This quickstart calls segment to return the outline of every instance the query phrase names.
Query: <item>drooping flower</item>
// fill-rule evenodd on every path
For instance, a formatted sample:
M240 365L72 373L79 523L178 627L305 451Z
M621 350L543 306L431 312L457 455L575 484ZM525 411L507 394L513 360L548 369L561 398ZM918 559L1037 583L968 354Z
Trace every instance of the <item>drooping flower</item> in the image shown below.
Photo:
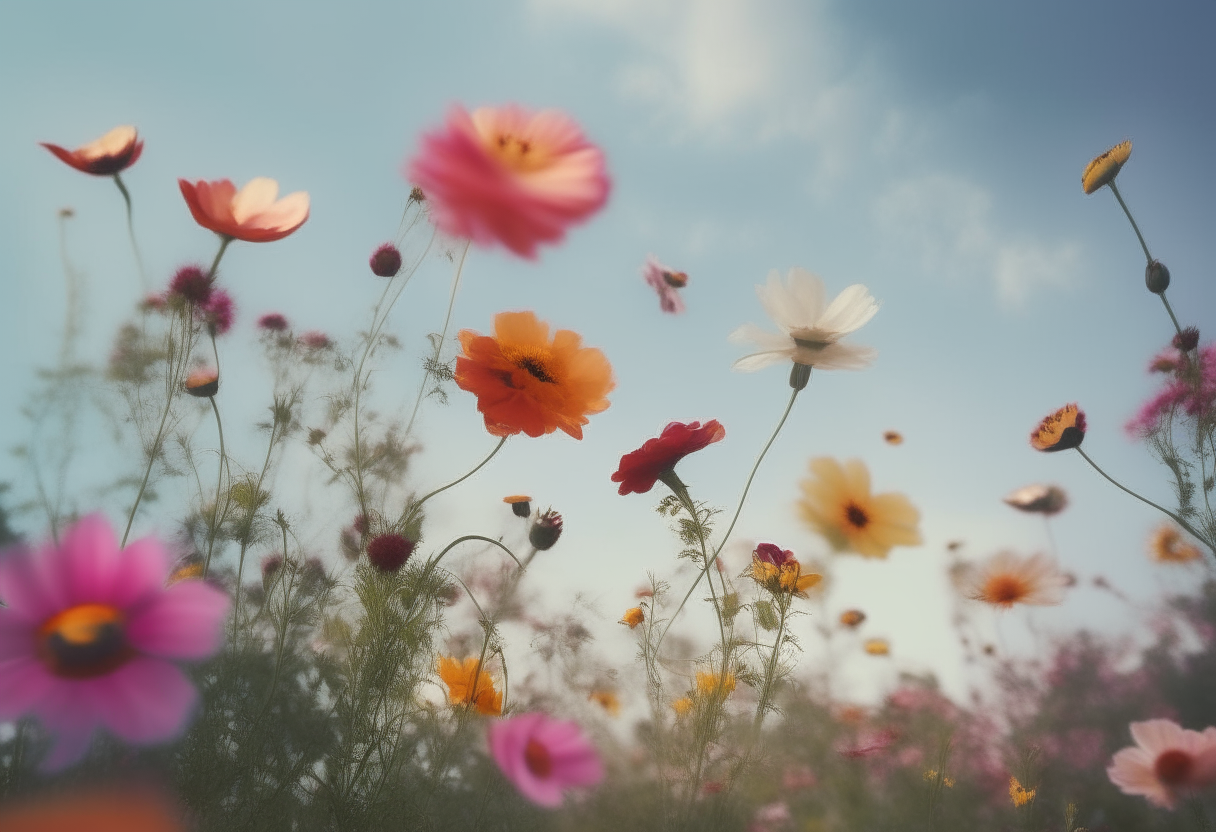
M687 285L688 277L685 272L677 271L663 264L653 255L649 255L642 270L644 279L658 294L661 311L675 315L685 311L685 306L679 290Z
M456 359L455 380L459 388L475 394L488 431L495 436L511 436L522 432L534 438L559 429L576 439L582 439L582 427L588 423L587 415L602 412L610 405L606 396L615 386L611 366L600 349L582 347L580 336L569 330L558 330L550 341L549 327L530 312L503 312L495 316L493 337L465 329L458 334L464 354Z
M1129 139L1104 152L1087 164L1082 176L1082 184L1085 194L1092 194L1104 186L1113 182L1124 164L1129 160L1132 149L1132 144Z
M899 545L914 546L922 542L918 527L920 513L904 495L896 493L871 495L869 471L861 460L850 460L842 464L828 456L811 459L809 466L812 477L801 481L802 498L798 503L799 515L811 528L824 536L837 551L851 551L866 557L885 558L892 547Z
M50 143L40 143L60 159L79 171L98 176L108 176L117 174L134 164L142 153L144 143L138 137L136 127L125 125L115 128L99 138L71 151Z
M558 542L563 530L563 518L557 511L550 509L538 515L534 521L529 531L529 542L537 551L546 551L550 549Z
M1040 484L1032 484L1015 490L1002 498L1002 501L1014 508L1027 513L1038 513L1047 516L1052 516L1060 512L1069 504L1066 493L1059 486Z
M130 744L155 744L177 737L186 726L197 701L197 693L176 662L205 659L219 650L229 598L206 582L187 580L166 587L171 562L162 546L152 538L141 539L121 550L109 525L101 515L88 515L67 530L60 545L47 544L36 550L10 549L0 559L0 597L6 606L0 609L0 720L13 720L30 714L57 738L43 768L61 769L83 756L96 729L103 728Z
M198 181L193 183L179 178L179 187L195 221L200 225L224 237L250 242L266 242L279 240L289 235L302 226L309 216L309 195L304 192L296 192L278 199L278 183L273 179L259 177L250 181L238 191L230 180Z
M394 277L400 271L402 264L402 257L399 249L391 243L384 243L375 250L369 260L370 269L376 276L388 278Z
M1186 564L1200 562L1203 558L1201 550L1192 543L1185 539L1181 530L1171 522L1162 522L1155 530L1149 541L1149 553L1153 560L1159 563Z
M598 754L576 723L551 719L542 713L529 713L496 722L490 726L488 736L491 753L503 774L512 782L524 797L539 805L554 808L561 805L564 791L571 788L592 786L603 780L605 771Z
M615 717L619 715L621 708L620 700L614 692L607 690L594 690L589 695L589 700L599 705L611 716Z
M1040 553L1025 558L1007 550L995 555L976 569L966 581L966 596L1007 610L1018 604L1042 606L1057 605L1062 602L1069 580L1052 559Z
M645 621L645 617L644 612L640 606L627 609L619 623L627 624L632 630Z
M513 514L518 517L525 518L529 517L531 513L530 504L532 497L525 495L510 495L503 498L503 501L511 506Z
M620 495L632 493L646 493L652 489L656 481L673 471L676 464L686 456L721 440L725 437L725 428L716 420L710 420L703 425L699 422L687 423L670 422L663 430L659 437L648 440L638 449L622 456L617 472L611 476L611 480L620 484L618 491Z
M1025 789L1017 778L1011 776L1009 783L1009 794L1012 804L1016 807L1020 807L1034 800L1037 789Z
M1082 444L1086 429L1086 421L1084 413L1076 404L1068 404L1043 419L1040 424L1030 435L1030 443L1033 448L1045 452L1053 452L1076 448Z
M369 562L378 570L386 573L399 571L411 555L415 547L415 543L407 538L399 534L388 533L376 536L368 543L367 550Z
M1110 781L1127 794L1142 795L1155 805L1169 809L1174 808L1177 800L1192 790L1216 785L1216 727L1208 727L1202 732L1184 729L1166 718L1130 723L1130 732L1137 745L1116 752L1107 771Z
M872 638L864 642L863 649L867 654L875 656L886 656L890 654L890 644L888 640L881 638Z
M730 334L730 341L737 343L751 342L760 347L760 351L737 360L732 367L737 370L752 371L785 361L823 369L863 369L871 363L876 354L872 348L842 343L840 339L864 325L877 312L878 304L863 284L848 286L828 305L823 282L807 270L796 267L789 271L784 285L776 271L771 272L766 285L755 287L767 314L783 333L774 334L752 324L743 325Z
M610 187L602 152L587 140L573 120L557 110L532 112L516 105L478 109L470 113L456 104L449 111L444 127L423 135L418 152L409 163L405 175L424 192L433 222L443 232L487 246L499 243L521 257L535 258L538 244L560 242L569 226L587 219L606 203Z
M759 584L776 593L790 593L806 598L805 591L817 585L822 579L822 575L814 573L803 574L800 564L792 551L780 549L777 545L769 543L760 543L752 553L752 577Z
M502 693L495 690L493 681L477 657L468 657L461 662L451 657L440 656L438 660L438 674L449 690L449 700L454 705L471 705L481 714L498 717L502 712Z
M204 367L191 372L184 381L185 391L192 396L202 398L211 398L218 392L219 381L218 372L214 367Z

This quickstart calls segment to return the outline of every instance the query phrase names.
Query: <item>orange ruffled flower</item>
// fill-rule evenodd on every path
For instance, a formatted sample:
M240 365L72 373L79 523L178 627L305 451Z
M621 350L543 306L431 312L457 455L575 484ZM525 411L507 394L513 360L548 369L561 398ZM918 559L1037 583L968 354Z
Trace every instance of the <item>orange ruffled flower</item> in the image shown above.
M645 621L645 617L644 612L640 606L627 609L619 623L627 624L632 630Z
M866 557L885 558L893 547L899 545L919 545L922 541L918 528L920 513L906 497L897 493L871 494L869 472L861 460L850 460L842 464L828 456L811 459L809 466L813 477L802 481L803 498L798 503L799 513L807 524L826 538L837 551L851 551Z
M452 704L473 705L479 713L490 716L499 716L502 712L502 693L496 691L492 679L483 668L479 669L479 659L474 657L466 658L461 662L451 657L439 656L438 672L442 681L446 684L449 690L449 698Z
M1185 539L1180 529L1166 521L1155 530L1150 540L1149 553L1153 560L1159 563L1168 563L1185 564L1201 561L1203 556L1199 548Z
M1124 141L1095 158L1087 165L1083 173L1082 180L1083 191L1087 194L1092 194L1102 187L1113 182L1124 164L1129 160L1133 144L1129 141Z
M1076 448L1081 445L1086 431L1086 417L1076 404L1068 404L1044 418L1030 436L1030 443L1033 448L1045 452L1053 452Z
M180 190L196 222L201 226L222 236L248 242L267 242L282 239L297 230L309 217L310 202L307 192L296 192L278 199L278 183L273 179L259 177L252 180L238 191L230 180L200 181L192 183L184 179L179 179Z
M142 153L143 143L138 137L136 127L125 125L115 128L101 137L74 150L68 150L52 143L40 143L47 149L60 159L75 169L92 175L103 176L115 175L135 163Z
M510 436L522 432L534 438L560 429L575 439L583 439L582 426L588 423L587 414L598 413L610 406L606 396L615 386L611 365L599 349L581 347L581 336L569 330L558 330L551 341L548 327L531 312L504 312L495 316L493 336L485 336L468 329L458 334L464 354L456 359L455 381L460 388L475 394L488 431L494 436Z

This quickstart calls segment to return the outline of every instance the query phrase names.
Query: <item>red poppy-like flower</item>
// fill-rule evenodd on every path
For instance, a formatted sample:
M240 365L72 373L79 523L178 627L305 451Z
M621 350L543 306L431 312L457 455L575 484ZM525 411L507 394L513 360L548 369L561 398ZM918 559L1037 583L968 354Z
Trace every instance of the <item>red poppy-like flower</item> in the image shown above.
M99 176L115 175L135 163L142 153L143 143L138 137L136 129L132 126L119 126L99 138L74 150L69 150L51 143L40 143L60 159L74 168L83 172Z
M248 242L267 242L282 239L297 230L309 218L309 195L304 192L296 192L279 199L277 181L260 176L252 180L238 191L230 180L198 181L193 183L179 178L179 187L196 222L203 227L223 236Z
M698 451L724 438L726 429L716 420L710 420L702 426L700 422L686 423L671 422L666 426L659 437L648 440L638 449L623 456L617 472L612 475L612 481L620 483L618 491L620 495L649 492L661 475L673 470L675 465L688 454Z
M468 111L454 104L443 127L423 136L417 155L408 164L407 177L424 192L435 224L441 231L485 245L500 243L522 257L535 258L538 244L560 242L568 226L588 218L606 204L610 186L601 150L587 140L575 122L556 109L533 112L516 105Z

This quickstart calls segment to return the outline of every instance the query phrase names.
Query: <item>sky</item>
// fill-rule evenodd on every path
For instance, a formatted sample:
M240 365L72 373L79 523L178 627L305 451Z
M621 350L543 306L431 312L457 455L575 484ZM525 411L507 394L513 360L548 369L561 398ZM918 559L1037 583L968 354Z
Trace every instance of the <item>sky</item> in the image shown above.
M65 299L56 212L73 206L67 251L87 281L82 354L101 360L140 294L117 189L59 164L38 142L78 146L119 124L136 124L147 146L125 177L134 199L135 224L152 284L163 285L178 265L211 258L216 238L191 222L175 179L275 177L284 191L309 191L313 215L297 234L274 244L231 246L221 272L240 309L220 402L228 425L250 425L265 411L269 379L254 350L256 316L279 310L300 329L323 329L351 346L381 289L365 266L372 248L393 236L408 189L402 166L452 103L562 108L604 149L614 185L607 209L532 262L480 248L468 256L452 326L487 332L497 311L525 308L605 351L617 374L611 409L592 417L585 439L517 437L477 477L430 503L428 549L466 533L520 535L498 500L521 491L564 513L567 531L530 578L547 609L564 610L575 597L606 655L630 659L630 634L614 623L650 570L685 589L667 522L653 511L660 491L620 498L609 478L621 456L674 421L720 419L728 437L679 466L695 497L732 511L746 476L788 399L785 369L732 373L742 349L725 338L740 323L767 323L754 289L773 270L808 267L834 292L863 282L882 308L852 340L878 348L878 361L864 372L817 372L764 463L728 550L728 566L741 571L754 541L775 541L807 561L827 558L827 546L798 522L793 506L810 457L864 458L877 491L905 492L921 510L924 546L896 549L885 562L835 556L826 611L799 624L808 630L845 607L867 610L867 633L892 639L890 663L851 661L840 677L844 695L869 698L898 671L934 671L956 696L968 687L950 628L945 543L962 539L966 557L1049 548L1042 523L1002 505L1000 496L1032 481L1061 484L1073 502L1052 528L1061 564L1083 580L1062 607L1034 612L1035 630L1048 634L1080 627L1142 636L1147 605L1164 588L1182 589L1199 575L1164 575L1144 557L1144 541L1160 517L1103 482L1076 454L1035 454L1025 440L1042 415L1075 400L1090 417L1085 448L1110 472L1160 503L1171 498L1161 469L1121 427L1153 389L1145 365L1173 333L1159 302L1144 289L1140 247L1109 191L1084 196L1079 174L1091 157L1128 138L1135 150L1118 181L1153 251L1174 274L1169 296L1180 317L1208 332L1216 315L1212 142L1216 118L1216 8L1201 3L880 3L873 0L505 0L501 3L253 2L76 4L17 0L0 9L0 274L8 297L0 307L0 433L9 447L31 436L20 409L57 347ZM375 405L388 416L412 405L426 333L440 329L450 287L451 265L435 259L411 283L390 324L406 348L377 367ZM493 448L469 395L453 389L449 405L424 405L413 485L423 491L461 475ZM279 480L284 503L317 554L338 563L333 531L353 513L349 495L326 485L319 465L298 447ZM112 465L138 466L93 425L71 470L81 508L125 517L124 499L89 490ZM638 270L649 252L690 275L684 316L664 316ZM1025 615L974 612L984 628L1023 655L1035 649ZM232 453L254 466L259 437L232 427ZM0 480L29 495L29 469L4 457ZM1131 596L1135 609L1083 584L1099 573ZM140 532L172 533L171 520L147 513ZM705 640L706 620L692 613L678 627ZM38 517L18 517L21 530L40 536ZM898 448L881 441L888 428L906 436ZM211 428L200 423L197 443L213 447Z

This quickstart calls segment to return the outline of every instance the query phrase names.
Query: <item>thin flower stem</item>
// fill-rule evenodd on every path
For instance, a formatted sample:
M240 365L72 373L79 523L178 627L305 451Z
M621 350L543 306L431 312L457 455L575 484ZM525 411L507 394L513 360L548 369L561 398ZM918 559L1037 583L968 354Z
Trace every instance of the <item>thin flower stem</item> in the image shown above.
M125 203L129 236L136 261L140 280L141 290L145 293L150 289L140 248L138 244L133 225L132 201L129 193L119 173L115 173L113 177Z
M224 440L220 415L214 396L208 397L216 419L219 442L219 462L215 500L212 509L210 527L208 537L208 548L203 569L205 575L209 566L214 550L214 544L221 521L219 513L219 503L222 489L224 469L226 460Z
M1205 543L1216 557L1216 545L1197 532L1190 524L1178 515L1125 487L1107 474L1078 446L1075 450L1101 475L1108 481L1129 495L1154 508L1171 518L1197 539Z
M1179 336L1182 336L1182 329L1174 312L1166 297L1165 290L1159 293L1159 296ZM1185 353L1182 354L1189 360L1189 356Z
M425 585L426 580L438 565L444 556L458 545L467 541L476 540L491 544L505 552L518 566L522 570L526 564L521 562L509 548L504 545L501 541L479 535L465 535L451 542L436 556L427 562L418 581L419 586ZM415 599L410 604L406 611L407 615L412 612Z
M1153 259L1138 226L1119 191L1114 180L1108 183L1108 184L1132 226L1143 250L1147 262L1151 263Z
M765 714L773 698L773 679L779 659L781 644L788 619L790 603L789 599L784 599L780 605L781 615L778 631L766 669L753 726L753 746L762 726Z
M436 341L431 361L424 369L424 375L410 417L405 428L404 435L408 436L414 423L433 369L437 365L449 328L454 305L470 243L466 242L461 250L453 278L448 305L442 330L439 337Z
M418 511L424 503L432 497L449 489L469 478L489 462L505 444L509 436L504 436L486 458L470 471L456 480L429 493L417 501L411 504L403 517L402 527L408 527L416 516Z

